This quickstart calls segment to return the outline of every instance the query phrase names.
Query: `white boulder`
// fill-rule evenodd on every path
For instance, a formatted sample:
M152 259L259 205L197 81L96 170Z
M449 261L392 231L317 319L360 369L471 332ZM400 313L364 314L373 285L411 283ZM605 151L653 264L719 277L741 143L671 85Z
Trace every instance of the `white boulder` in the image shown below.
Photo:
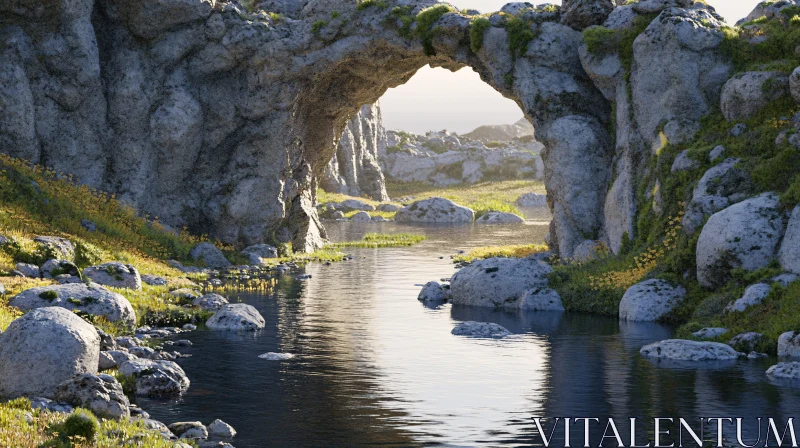
M206 322L206 326L212 329L219 330L244 331L254 331L259 330L265 327L265 322L262 316L253 306L245 304L238 303L236 304L229 304L225 305Z
M447 199L439 197L434 197L417 201L397 211L395 220L399 222L424 222L447 223L454 223L473 222L475 214L473 210L459 205Z
M463 322L452 329L451 334L458 336L464 336L484 338L503 338L512 334L505 328L495 323L484 322L466 321L468 322Z
M47 307L61 307L71 311L76 310L94 316L101 316L112 322L121 322L129 326L136 325L136 315L129 301L123 295L110 291L95 283L74 283L68 284L39 287L26 290L11 299L9 303L25 311Z
M759 304L767 297L771 289L771 285L764 283L757 283L759 284L752 285L746 288L742 297L731 303L726 306L725 312L742 312L751 306Z
M139 272L134 266L124 264L120 262L111 262L96 266L89 266L83 270L83 277L101 285L138 290L142 290L142 280Z
M639 321L654 321L664 316L682 302L686 294L686 290L681 286L675 286L665 280L657 279L650 279L631 286L625 293L619 305L619 318L624 320Z
M513 224L524 223L525 219L517 215L512 213L498 212L489 212L474 221L478 224Z
M800 274L800 205L794 208L788 223L785 235L779 251L779 261L784 269L795 274Z
M192 305L200 308L204 310L218 311L224 306L230 302L226 298L218 294L214 293L209 293L197 298L193 300Z
M800 380L800 362L792 361L794 362L781 362L772 366L766 371L766 375L777 379Z
M418 296L418 300L425 302L443 302L447 300L447 293L445 289L437 282L433 281L425 284Z
M490 307L502 307L517 306L519 301L527 291L537 288L544 288L548 286L547 275L552 272L552 268L546 263L528 258L521 259L515 258L491 258L477 261L455 273L451 280L451 303L458 305L464 305Z
M560 295L555 290L548 288L535 288L525 292L519 301L518 306L519 309L525 311L564 311L564 309Z
M163 360L135 359L124 362L118 370L123 376L135 378L136 395L150 397L164 397L181 395L188 389L190 382L182 368L173 361Z
M0 396L11 398L22 396L36 396L53 397L59 384L70 379L77 374L97 372L100 348L100 338L93 326L73 313L62 308L49 307L34 310L13 321L0 336Z
M236 436L237 433L234 428L230 425L219 419L217 419L207 426L209 436L227 439L230 439Z
M725 344L714 342L705 342L676 339L669 339L650 344L641 348L640 353L644 356L649 358L675 360L676 361L699 361L728 360L737 359L740 355L733 348Z
M766 266L777 256L778 245L783 234L783 218L778 208L778 196L772 193L766 193L731 206L711 216L702 231L697 244L696 256L698 281L705 287L715 287L724 285L728 279L731 268L742 268L750 272Z
M788 331L780 335L778 341L777 353L779 357L791 357L800 358L800 333L793 331Z

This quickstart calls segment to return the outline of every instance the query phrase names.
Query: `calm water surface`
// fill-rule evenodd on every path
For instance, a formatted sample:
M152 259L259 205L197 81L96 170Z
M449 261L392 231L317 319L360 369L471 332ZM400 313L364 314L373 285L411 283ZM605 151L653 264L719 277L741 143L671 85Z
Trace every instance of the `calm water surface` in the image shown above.
M195 345L183 351L194 356L179 361L193 383L181 401L139 401L154 418L167 422L199 420L207 424L217 417L231 424L240 432L234 442L237 448L257 447L464 446L542 446L532 416L613 417L623 424L630 417L798 417L800 397L796 389L781 389L766 381L764 372L775 360L741 361L729 366L705 366L689 369L657 367L637 354L642 345L672 336L672 329L654 324L620 323L614 318L554 313L515 313L446 305L428 308L416 300L420 283L452 276L454 269L448 256L475 246L542 242L548 228L541 222L520 226L439 226L411 227L393 223L373 224L337 223L327 225L332 240L358 240L365 232L425 232L429 240L412 248L351 251L356 260L325 266L314 264L304 270L314 277L306 281L294 280L295 273L281 277L278 288L271 295L231 294L229 298L256 306L267 322L266 329L256 334L213 332L202 328L188 335ZM500 340L469 339L450 335L451 328L465 320L492 321L507 327L516 336ZM297 355L292 361L276 362L257 358L265 352L287 352ZM572 437L582 445L582 425Z

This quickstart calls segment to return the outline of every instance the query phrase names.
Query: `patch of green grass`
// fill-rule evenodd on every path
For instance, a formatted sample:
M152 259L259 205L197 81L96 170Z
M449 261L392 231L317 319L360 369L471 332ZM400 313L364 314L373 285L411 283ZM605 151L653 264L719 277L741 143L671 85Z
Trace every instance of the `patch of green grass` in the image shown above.
M618 54L622 64L626 71L626 76L629 76L633 60L633 44L636 38L645 31L658 14L648 14L639 16L634 19L633 25L630 29L614 30L599 26L588 28L583 31L583 38L589 53L599 55Z
M533 30L531 23L519 17L514 16L507 20L505 26L508 33L509 45L509 51L514 59L525 54L530 43L538 37L538 33Z
M361 11L369 8L375 6L381 9L385 9L389 6L386 0L360 0L357 4L357 10Z
M478 53L483 46L484 34L491 26L489 19L485 17L479 16L471 19L469 30L471 48L474 53Z
M394 234L388 234L370 233L365 235L361 241L353 241L349 242L333 243L328 246L336 248L356 247L363 248L380 248L413 246L425 240L427 236L406 233Z
M433 39L440 31L439 27L434 26L435 22L447 13L458 12L455 8L447 4L440 4L424 9L418 13L416 17L417 27L415 31L416 35L421 39L426 56L433 56L437 54L433 46Z
M415 16L411 15L413 8L412 6L397 6L392 10L391 17L400 22L399 33L402 37L408 38L412 37L411 27L415 20Z
M65 414L31 409L31 403L26 397L14 400L0 403L0 446L20 448L42 448L47 447L70 448L110 447L129 448L143 447L154 448L172 448L176 442L164 439L158 431L146 429L140 421L124 419L120 420L98 420L88 411L78 410L71 414ZM79 440L77 436L93 438L91 443ZM62 439L72 435L73 439Z
M547 252L550 248L546 245L540 244L531 244L528 245L487 246L471 249L468 253L456 255L453 259L454 263L467 263L477 260L497 257L508 258L524 258L537 253Z
M328 21L324 20L318 20L314 22L313 23L311 29L312 33L318 36L321 31L324 27L328 25Z
M744 24L742 28L723 27L724 38L721 48L722 53L732 61L737 72L760 69L765 65L770 65L774 68L779 68L783 71L791 71L798 63L794 50L800 43L800 17L797 6L784 9L784 15L770 19L763 18ZM756 36L767 37L763 41L753 44L749 42L751 38ZM792 61L783 65L774 65L777 61ZM753 26L753 29L743 29L749 25Z

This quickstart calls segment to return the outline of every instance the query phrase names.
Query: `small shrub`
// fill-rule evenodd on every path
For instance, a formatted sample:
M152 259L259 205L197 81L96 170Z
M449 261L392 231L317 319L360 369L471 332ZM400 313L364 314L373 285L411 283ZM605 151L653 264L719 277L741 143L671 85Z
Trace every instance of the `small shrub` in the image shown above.
M387 9L388 5L386 0L360 0L357 4L357 10L361 11L371 7L376 6L381 9Z
M67 442L67 446L71 446L71 441L85 441L93 445L98 434L100 427L98 420L92 413L83 409L77 409L65 419L63 423L54 426L52 430L58 433L61 440Z
M39 294L39 297L44 300L52 302L54 300L58 298L58 295L56 291L51 290L47 290Z
M328 25L328 21L322 20L317 20L312 24L311 31L313 34L318 35L324 27Z
M75 242L75 263L78 267L82 268L100 263L104 258L103 253L98 247L92 244L81 241Z
M471 48L474 53L478 53L481 49L483 45L484 35L487 29L491 27L490 21L485 17L475 17L470 23L469 31Z
M429 56L434 56L436 52L433 46L433 39L440 31L440 27L434 27L435 22L448 13L457 11L452 6L445 4L441 4L424 9L417 14L416 19L417 25L416 32L417 36L421 38L425 54Z
M583 31L583 39L587 46L587 50L590 54L599 55L605 55L617 52L621 43L621 34L615 30L609 29L602 26L597 26L588 28Z
M532 41L538 37L538 33L534 32L530 23L519 17L513 17L506 21L506 28L508 32L509 46L509 50L513 58L523 55L527 52L527 48Z

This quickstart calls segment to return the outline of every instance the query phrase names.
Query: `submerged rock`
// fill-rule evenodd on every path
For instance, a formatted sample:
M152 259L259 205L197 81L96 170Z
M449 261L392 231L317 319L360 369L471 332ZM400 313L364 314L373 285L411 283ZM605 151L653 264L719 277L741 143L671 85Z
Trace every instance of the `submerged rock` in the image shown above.
M294 359L295 355L288 353L281 353L269 352L258 356L259 358L271 361L280 361Z
M439 197L435 197L417 201L397 211L395 220L399 222L415 222L456 223L473 222L475 214L473 210L459 205L447 199Z
M495 323L467 321L459 324L450 333L457 336L466 336L484 338L503 338L512 334L505 328Z
M229 304L225 305L206 322L206 326L212 329L219 330L244 331L255 331L265 327L265 321L258 311L251 305L238 303L236 304Z
M136 325L136 315L129 301L123 295L110 291L95 283L86 284L82 283L69 284L40 287L25 290L10 300L10 304L24 310L29 310L46 307L61 307L70 310L76 310L94 316L101 316L112 322L121 322L129 326Z
M639 321L655 321L672 311L685 298L686 290L680 286L675 286L665 280L657 279L650 279L631 286L625 293L619 305L619 318L624 320Z
M725 344L714 342L704 342L676 339L669 339L644 346L640 351L643 356L651 358L664 359L680 361L702 361L725 360L737 359L741 355L731 347Z
M501 307L518 306L519 301L526 292L534 289L548 287L547 276L553 269L545 263L527 258L523 259L513 258L492 258L477 261L457 272L451 279L452 304L491 307Z
M479 218L475 220L476 223L481 224L512 224L523 223L526 221L520 216L512 213L498 212L490 212L483 215Z
M0 336L0 396L11 398L22 396L36 396L53 397L59 384L70 379L76 374L96 373L99 361L100 339L93 326L70 311L57 307L48 307L34 310L13 321Z

